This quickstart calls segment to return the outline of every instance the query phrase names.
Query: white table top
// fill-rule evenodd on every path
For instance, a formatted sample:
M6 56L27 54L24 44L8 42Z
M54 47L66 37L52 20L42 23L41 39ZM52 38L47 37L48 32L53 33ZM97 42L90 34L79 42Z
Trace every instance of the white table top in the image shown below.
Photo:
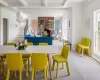
M15 50L17 49L13 46L9 46L5 45L7 46L0 46L0 54L4 54L9 53L18 52L24 54L38 53L43 53L52 54L55 53L53 54L57 53L61 53L62 48L60 47L50 45L46 46L29 46L24 50Z

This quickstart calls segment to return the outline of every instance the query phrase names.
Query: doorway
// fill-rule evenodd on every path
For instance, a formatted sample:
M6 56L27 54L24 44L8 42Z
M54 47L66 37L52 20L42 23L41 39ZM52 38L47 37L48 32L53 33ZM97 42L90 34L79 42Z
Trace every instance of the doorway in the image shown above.
M4 18L3 19L3 45L6 45L7 43L7 39L8 27L8 19Z

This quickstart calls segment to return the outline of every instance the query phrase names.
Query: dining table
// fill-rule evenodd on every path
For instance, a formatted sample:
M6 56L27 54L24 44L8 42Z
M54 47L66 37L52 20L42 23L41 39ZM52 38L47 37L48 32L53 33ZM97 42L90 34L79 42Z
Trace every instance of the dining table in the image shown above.
M50 76L50 80L52 80L52 75L51 62L52 57L50 56L53 54L60 54L62 50L62 47L55 46L51 45L45 46L38 46L40 45L36 46L29 46L24 50L17 50L14 46L2 45L4 46L0 46L0 55L6 54L9 53L18 53L16 52L23 54L27 54L38 53L36 54L41 53L46 53L48 55L49 67Z

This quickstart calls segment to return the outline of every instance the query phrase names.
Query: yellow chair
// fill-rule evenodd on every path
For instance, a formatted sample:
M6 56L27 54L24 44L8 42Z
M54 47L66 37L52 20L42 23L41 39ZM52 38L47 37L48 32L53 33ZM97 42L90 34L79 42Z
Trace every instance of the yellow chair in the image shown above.
M29 70L29 60L30 54L23 54L22 57L25 61L27 58L28 62L28 72ZM12 42L11 42L6 45L14 46L14 43ZM33 44L34 43L28 42L28 46L32 46ZM4 59L6 57L4 54ZM15 75L16 77L16 74Z
M33 43L32 42L28 42L27 45L29 46L33 46Z
M22 59L22 55L19 53L7 53L6 56L6 61L8 69L7 72L6 80L9 80L10 71L15 71L15 75L17 70L18 71L20 72L20 76L19 80L22 80L22 70L24 66L24 62L25 64L26 62L27 61ZM28 78L28 72L26 68L26 75Z
M47 43L39 43L39 45L43 46L47 46L49 44Z
M79 49L79 45L85 45L86 38L83 38L81 42L82 43L77 43L76 46L76 52L78 52L78 54L80 50Z
M0 62L0 70L3 71L4 76L5 78L6 72L6 71L4 67L4 62L6 61L1 59Z
M13 46L14 46L14 42L10 42L6 45Z
M59 63L62 63L62 65L65 61L67 70L69 76L70 76L70 72L68 63L68 59L67 61L68 57L69 47L65 45L64 44L62 51L60 55L55 55L51 58L53 58L53 63L52 70L54 70L55 61L57 63L56 76L57 79L58 77L58 69Z
M87 38L84 45L79 45L79 49L80 47L79 52L83 54L82 55L83 57L84 51L87 51L88 55L91 56L90 47L90 42L92 42L88 39Z
M39 70L40 72L40 70L44 70L44 80L46 80L48 73L48 67L47 69L48 65L47 55L44 53L32 53L31 59L32 71L32 75L31 80L35 80L34 79L35 72Z

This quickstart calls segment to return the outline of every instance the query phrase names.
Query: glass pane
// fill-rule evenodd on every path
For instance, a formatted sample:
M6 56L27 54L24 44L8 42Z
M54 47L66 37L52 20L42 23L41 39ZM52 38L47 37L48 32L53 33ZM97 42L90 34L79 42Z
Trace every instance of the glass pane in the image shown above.
M95 41L96 46L95 49L96 47L96 52L100 52L100 32L96 32L96 38L95 36L96 43Z

